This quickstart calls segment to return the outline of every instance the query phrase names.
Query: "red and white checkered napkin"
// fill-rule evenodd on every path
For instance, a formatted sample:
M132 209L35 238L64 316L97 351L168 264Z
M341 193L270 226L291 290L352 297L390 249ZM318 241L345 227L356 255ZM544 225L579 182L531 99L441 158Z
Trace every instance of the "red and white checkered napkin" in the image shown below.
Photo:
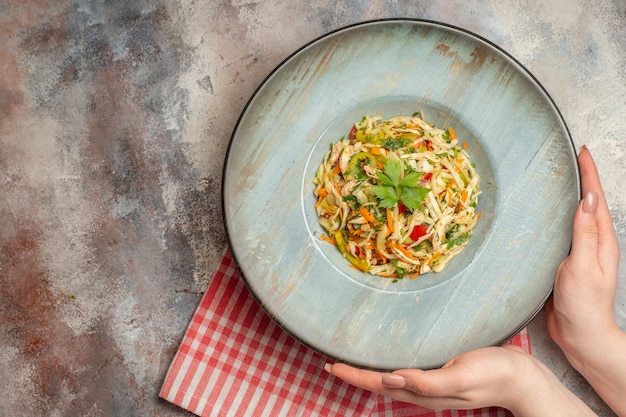
M226 251L219 268L202 298L168 372L160 393L161 397L200 416L232 417L259 416L369 416L374 417L425 416L512 416L507 410L493 408L465 411L434 411L397 401L353 387L326 373L322 368L328 359L299 343L272 321L252 296L241 279L229 251ZM525 330L511 341L530 351L528 334Z

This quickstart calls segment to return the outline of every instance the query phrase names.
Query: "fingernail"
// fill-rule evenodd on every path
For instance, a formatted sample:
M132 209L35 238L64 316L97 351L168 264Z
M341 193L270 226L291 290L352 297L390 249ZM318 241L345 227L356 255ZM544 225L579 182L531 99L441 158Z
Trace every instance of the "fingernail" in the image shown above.
M590 214L595 214L597 210L598 202L598 194L590 191L585 194L583 201L582 208L583 212Z
M332 371L332 365L329 363L327 363L325 364L323 369L330 374L332 374L331 369Z
M406 382L405 378L399 375L393 374L384 374L382 377L382 384L390 388L403 388L406 386Z
M588 147L584 144L583 145L579 147L579 153L582 153L584 151L588 151Z

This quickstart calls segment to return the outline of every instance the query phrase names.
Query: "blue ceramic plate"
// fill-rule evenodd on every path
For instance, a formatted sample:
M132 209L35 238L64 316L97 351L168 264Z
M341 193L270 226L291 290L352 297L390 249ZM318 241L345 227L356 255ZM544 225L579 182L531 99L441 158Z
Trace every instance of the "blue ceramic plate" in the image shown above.
M248 287L267 313L294 337L327 356L359 366L381 369L438 367L456 355L475 348L501 344L522 329L543 306L552 289L555 270L568 253L571 241L571 220L580 196L579 175L573 145L564 121L550 97L534 77L511 56L493 44L465 30L435 22L416 20L381 20L350 26L326 35L302 47L272 72L253 95L234 129L225 164L223 182L223 204L227 234L234 258ZM483 213L466 249L441 272L394 282L353 270L334 247L319 239L323 232L316 219L312 179L330 144L348 133L353 123L365 115L398 116L422 110L427 121L441 127L454 127L458 137L465 141L482 181L479 209Z

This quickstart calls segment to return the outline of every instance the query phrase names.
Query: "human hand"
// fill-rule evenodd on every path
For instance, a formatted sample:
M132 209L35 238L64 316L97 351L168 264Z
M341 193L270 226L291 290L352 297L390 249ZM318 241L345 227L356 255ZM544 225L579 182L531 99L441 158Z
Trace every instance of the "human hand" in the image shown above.
M507 408L518 417L543 415L560 416L590 416L594 415L581 401L567 390L545 366L515 345L505 345L501 347L489 347L467 352L451 360L441 368L432 370L406 369L388 373L359 369L340 363L324 366L328 372L351 384L364 389L382 394L398 400L415 404L432 409L469 409L496 406Z
M598 393L619 415L626 416L626 406L622 400L626 387L626 366L622 357L626 351L626 335L617 325L614 314L614 304L616 292L620 251L611 216L603 191L595 164L588 148L582 147L578 158L581 175L583 198L574 216L571 254L561 263L556 275L553 298L546 306L547 322L549 332L554 341L560 346L569 361L591 384Z
M570 254L560 265L556 274L553 299L547 304L547 322L550 335L562 349L570 361L575 367L580 355L586 356L585 350L592 350L598 341L617 329L613 310L617 284L618 267L620 252L612 221L595 164L587 148L583 147L579 155L583 198L574 216L572 247Z

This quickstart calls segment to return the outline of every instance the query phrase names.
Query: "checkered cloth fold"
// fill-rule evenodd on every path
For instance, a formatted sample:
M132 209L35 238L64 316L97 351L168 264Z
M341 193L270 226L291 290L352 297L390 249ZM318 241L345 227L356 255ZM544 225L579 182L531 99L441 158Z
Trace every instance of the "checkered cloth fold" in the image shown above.
M351 386L326 373L322 368L328 359L295 340L270 319L250 293L240 277L230 253L226 250L219 268L202 298L170 367L160 393L160 397L200 416L231 417L282 416L302 416L439 417L496 417L512 416L507 410L496 408L461 411L448 410L434 411L398 401ZM530 352L529 336L525 329L511 341Z

